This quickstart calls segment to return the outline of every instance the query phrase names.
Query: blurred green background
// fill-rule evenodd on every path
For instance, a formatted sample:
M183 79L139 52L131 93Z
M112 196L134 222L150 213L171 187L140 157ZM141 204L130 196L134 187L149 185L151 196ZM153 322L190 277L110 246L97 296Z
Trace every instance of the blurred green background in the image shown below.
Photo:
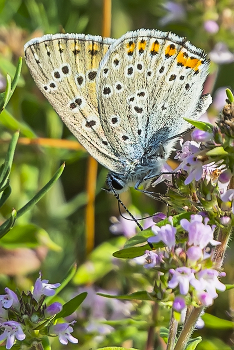
M70 286L63 296L66 301L77 289L77 285L88 286L94 283L101 288L116 290L119 293L128 292L135 288L144 289L147 285L145 279L138 274L145 273L142 267L120 262L112 263L111 253L123 245L124 239L115 237L109 231L110 217L119 215L117 200L113 197L100 189L105 186L107 170L99 166L96 186L95 217L95 247L100 248L91 261L86 257L85 242L85 216L87 165L88 154L82 150L61 149L59 141L56 147L41 146L19 142L16 150L12 172L10 177L12 193L6 204L2 207L0 220L4 221L10 214L12 208L19 209L49 180L64 160L66 166L61 178L44 198L29 212L17 221L16 234L18 226L28 234L28 243L23 242L19 247L31 249L20 251L15 250L8 254L5 248L13 248L12 244L5 242L0 249L0 286L2 290L6 284L11 287L27 288L36 277L40 268L44 277L52 283L60 281L74 262L81 266L80 274ZM206 1L187 0L175 1L137 0L112 0L112 13L111 36L117 38L129 30L148 28L171 31L181 36L185 36L195 45L205 50L211 57L211 74L205 87L217 99L208 112L210 120L214 120L225 101L222 87L233 88L234 74L234 39L234 0ZM13 76L19 56L23 56L23 46L31 38L60 32L83 33L101 36L103 23L103 2L99 0L0 0L0 90L4 91L6 74ZM22 75L17 88L6 109L0 116L0 156L3 161L11 135L20 128L22 138L46 138L75 140L37 88L24 62ZM233 329L221 329L218 321L198 332L207 339L206 345L200 345L199 349L230 349L233 337ZM123 194L122 200L134 214L152 214L158 211L165 211L165 205L133 190ZM233 295L231 291L223 293L207 313L232 321ZM233 265L232 242L225 258L226 283L233 283L234 279ZM113 345L121 344L121 339L134 339L133 335L126 335L123 331L112 340ZM142 303L140 312L135 304L134 311L144 315L150 315L149 307ZM80 348L88 349L90 345L88 336L81 336ZM147 334L144 329L138 336L139 349L143 346ZM36 239L36 243L30 244L30 235ZM156 191L165 191L165 186L161 185ZM214 329L218 324L218 328L214 336ZM96 270L92 273L93 265ZM72 348L76 345L68 345Z

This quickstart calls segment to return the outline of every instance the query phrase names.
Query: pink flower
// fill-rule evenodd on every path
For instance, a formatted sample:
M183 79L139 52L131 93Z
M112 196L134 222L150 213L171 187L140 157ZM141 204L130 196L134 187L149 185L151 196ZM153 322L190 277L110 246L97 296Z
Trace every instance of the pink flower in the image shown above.
M159 252L151 251L147 250L145 253L145 262L146 262L144 266L146 268L152 268L156 266L159 266L163 260L163 254Z
M218 32L219 28L219 25L214 21L212 20L208 20L204 22L204 29L209 33L214 34Z
M176 242L175 240L176 228L170 225L171 224L166 224L160 228L157 226L152 226L152 230L155 235L155 236L150 237L148 240L149 243L157 243L161 241L163 241L168 248L170 249L175 246Z
M58 302L55 302L53 303L46 308L45 312L46 316L49 316L47 317L53 316L59 313L62 309L62 305Z
M213 269L204 269L197 273L197 279L199 280L202 290L207 291L211 298L215 299L218 295L216 291L216 289L221 291L225 291L226 290L226 286L219 281L218 278L220 274L219 273L219 272Z
M173 304L173 308L175 311L180 312L186 308L186 305L184 297L180 296L176 296L178 297L175 297Z
M182 219L180 222L181 226L187 231L188 231L188 244L191 245L197 246L203 249L210 243L214 246L215 246L221 243L213 239L213 237L215 226L213 225L214 226L207 225L208 218L204 218L205 224L202 223L203 217L200 215L191 215L190 222L186 219Z
M64 345L67 345L69 340L72 343L78 343L78 340L69 333L73 332L73 328L69 325L72 324L73 324L77 321L74 321L70 323L61 323L54 325L50 327L50 331L53 335L54 334L58 335L60 343Z
M14 345L15 339L20 340L20 341L24 340L26 336L25 335L19 323L15 321L9 321L1 323L1 328L4 328L4 332L0 335L0 341L6 340L6 349L12 349L10 348Z
M128 219L126 219L121 216L118 219L114 217L112 217L112 220L113 222L109 229L112 234L122 234L126 237L129 238L135 235L136 233L136 229L137 225L136 225L135 221L133 221L129 214L125 213L124 216Z
M207 307L213 304L213 299L209 293L203 292L199 293L198 292L198 297L199 299L203 306L204 305L206 307Z
M17 295L11 289L7 288L5 288L5 290L7 294L5 295L0 295L0 301L3 307L7 309L13 306L14 308L19 309L20 305Z
M38 278L35 283L33 293L33 297L36 301L40 301L39 300L42 295L49 296L53 296L55 293L56 292L52 289L58 288L60 285L60 283L52 284L48 284L48 280L41 280L41 273L40 273Z
M179 288L180 294L185 295L188 293L189 289L189 284L192 279L195 279L194 272L190 268L186 267L181 267L174 270L175 269L170 269L170 273L173 275L171 280L168 283L168 287L172 289L175 289L179 284Z
M204 130L194 129L191 135L194 141L201 142L205 142L211 140L213 138L213 134L208 132L202 131Z

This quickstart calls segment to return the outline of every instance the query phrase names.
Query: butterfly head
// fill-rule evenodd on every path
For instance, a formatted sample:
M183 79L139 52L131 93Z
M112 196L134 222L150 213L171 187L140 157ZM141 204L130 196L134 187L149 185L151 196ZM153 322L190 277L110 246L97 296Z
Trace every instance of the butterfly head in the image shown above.
M110 192L115 193L119 193L117 194L124 192L128 189L131 184L129 184L126 178L122 175L111 172L109 172L107 176L106 183L108 187Z

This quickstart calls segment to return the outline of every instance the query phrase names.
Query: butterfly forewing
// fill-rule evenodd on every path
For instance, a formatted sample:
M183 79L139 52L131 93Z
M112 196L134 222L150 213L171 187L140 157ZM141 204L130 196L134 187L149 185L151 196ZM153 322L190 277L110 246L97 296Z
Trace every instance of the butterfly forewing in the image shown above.
M182 119L184 117L197 119L211 102L210 96L200 98L204 81L207 75L208 63L202 50L198 49L185 40L174 34L151 30L140 30L134 32L130 32L114 42L102 61L98 74L98 99L102 125L106 135L113 135L111 142L121 155L130 160L138 159L150 145L156 148L170 138L179 134L189 128L189 124Z
M56 35L47 35L41 38L34 39L25 45L25 54L26 62L30 69L32 75L39 88L68 127L81 144L86 148L88 152L102 164L112 171L120 170L120 165L115 151L108 141L105 135L99 118L96 88L96 81L98 68L101 60L115 39L105 39L95 36L72 34L58 34Z

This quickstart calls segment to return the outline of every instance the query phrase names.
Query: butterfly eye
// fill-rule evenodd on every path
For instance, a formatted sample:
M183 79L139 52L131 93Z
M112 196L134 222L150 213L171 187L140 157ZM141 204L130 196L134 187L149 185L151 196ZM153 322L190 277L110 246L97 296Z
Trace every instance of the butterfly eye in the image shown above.
M116 179L112 178L111 182L112 186L115 190L122 190L123 188L123 187Z

